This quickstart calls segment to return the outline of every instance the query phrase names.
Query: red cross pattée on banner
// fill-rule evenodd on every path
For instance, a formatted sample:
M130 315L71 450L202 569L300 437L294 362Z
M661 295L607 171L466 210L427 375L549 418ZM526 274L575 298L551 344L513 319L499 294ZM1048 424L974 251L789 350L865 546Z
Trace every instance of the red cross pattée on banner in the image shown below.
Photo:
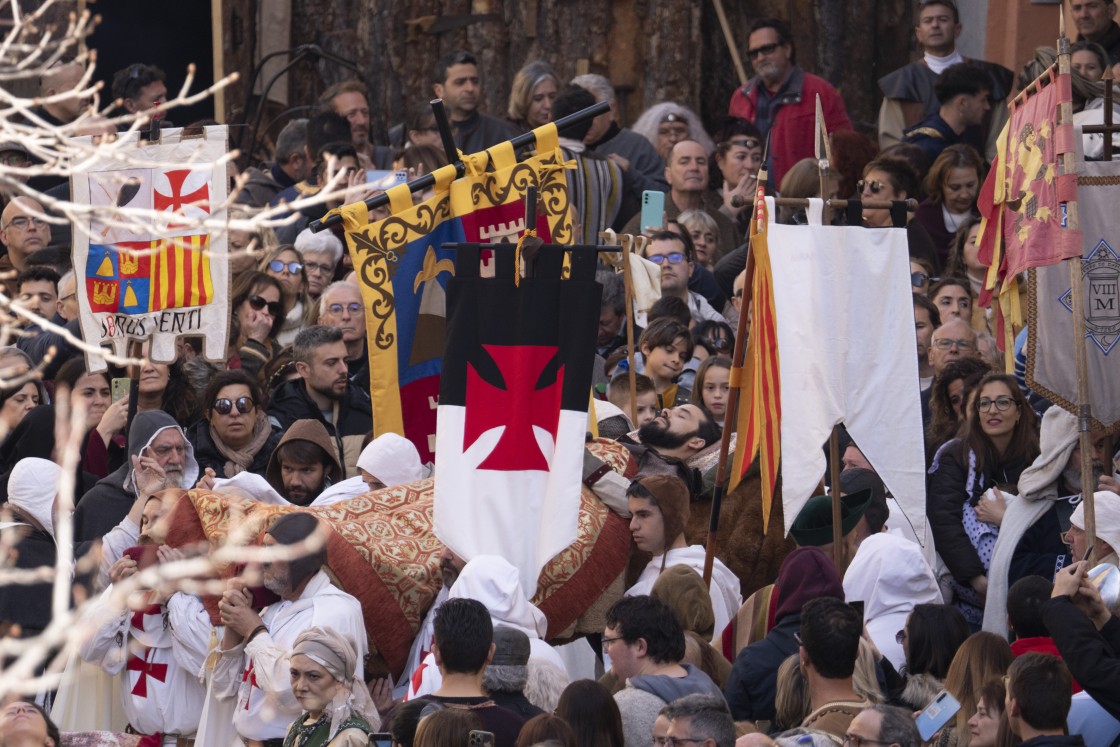
M558 348L554 346L512 346L482 345L484 349L498 366L505 388L498 388L485 381L469 363L467 367L466 414L464 429L464 450L468 448L485 432L496 427L505 426L498 442L491 453L479 464L479 468L503 471L549 471L549 463L538 444L532 427L540 427L556 438L558 427L564 369L560 366L554 383L537 390L537 383L546 366L557 356Z
M246 696L244 710L249 710L251 694L253 688L259 688L255 674L255 665L250 659L250 665L243 671L242 683L249 682L250 686L249 692Z
M134 655L129 658L127 665L127 670L139 672L139 676L131 691L133 695L143 698L147 698L147 680L149 676L161 682L165 682L168 665L154 663L150 661L153 649L146 649L144 659Z
M165 194L154 188L153 205L156 210L182 213L185 206L200 210L206 214L210 213L208 184L204 183L192 192L183 194L183 186L188 176L193 172L189 169L180 169L163 172L170 186L170 194Z

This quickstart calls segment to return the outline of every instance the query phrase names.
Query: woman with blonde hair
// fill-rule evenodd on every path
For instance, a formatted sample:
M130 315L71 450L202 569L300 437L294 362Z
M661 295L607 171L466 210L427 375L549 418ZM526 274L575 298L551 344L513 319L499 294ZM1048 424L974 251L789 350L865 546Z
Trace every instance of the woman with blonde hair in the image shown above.
M516 74L512 83L507 112L509 119L522 133L552 121L552 106L559 92L559 79L549 64L541 60L528 61Z
M290 345L301 328L306 324L308 311L311 305L308 293L308 280L301 253L292 245L288 244L275 247L261 262L258 269L279 281L282 291L282 300L284 320L279 331L275 336L281 348Z
M980 632L972 635L961 645L951 663L943 686L961 705L952 725L943 729L936 742L937 747L967 747L971 744L969 722L976 713L976 706L984 688L990 681L1002 679L1014 659L1009 643L1001 636L986 632Z
M304 631L295 640L290 658L291 691L305 711L290 725L282 747L366 747L371 734L378 731L381 719L365 685L356 675L357 655L354 643L333 628L313 626Z

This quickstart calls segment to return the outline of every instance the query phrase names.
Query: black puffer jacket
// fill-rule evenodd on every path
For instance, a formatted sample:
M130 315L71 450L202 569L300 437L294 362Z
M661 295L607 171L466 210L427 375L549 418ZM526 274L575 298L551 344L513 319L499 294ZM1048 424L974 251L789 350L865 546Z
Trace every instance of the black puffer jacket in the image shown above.
M1005 464L987 464L979 474L970 474L969 450L960 439L953 439L940 449L930 469L927 491L927 515L937 551L956 580L966 587L973 577L986 575L986 570L964 527L964 506L967 501L975 506L986 490L997 485L1016 485L1023 470L1030 464L1025 460L1013 460Z
M321 422L336 443L338 454L342 457L343 479L357 474L357 460L360 455L364 438L373 428L372 406L368 394L352 385L348 388L346 396L335 403L334 423L327 423L317 405L307 392L305 382L301 377L283 383L277 388L270 401L268 414L281 431L286 431L296 420L311 419Z

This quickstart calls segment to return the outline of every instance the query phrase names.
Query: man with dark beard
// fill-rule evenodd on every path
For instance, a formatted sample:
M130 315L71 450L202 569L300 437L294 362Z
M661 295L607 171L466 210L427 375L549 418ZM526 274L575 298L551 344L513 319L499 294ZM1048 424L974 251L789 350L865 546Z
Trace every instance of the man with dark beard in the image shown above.
M638 462L638 478L659 474L670 474L679 478L688 488L694 500L703 490L703 481L698 470L689 466L686 461L720 439L721 431L714 418L704 407L693 404L687 404L664 410L651 421L642 426L638 432L640 444L625 444Z
M311 419L321 422L334 442L343 468L342 478L357 475L357 461L362 450L364 438L371 428L372 408L368 392L350 384L347 362L348 353L341 329L323 325L315 325L301 330L293 341L292 354L299 377L283 382L271 396L268 411L271 423L285 432L296 420Z
M244 577L232 578L219 604L221 623L226 627L213 674L213 694L220 699L238 697L233 724L245 744L258 744L283 739L291 722L303 711L291 690L287 659L297 636L312 626L328 626L350 638L358 654L355 676L362 679L364 658L369 648L359 601L333 585L321 568L327 561L326 539L330 530L309 513L290 513L278 519L262 540L263 547L290 546L288 559L274 558L248 566ZM245 577L252 578L258 574L266 588L281 599L257 612Z
M324 490L341 479L341 471L334 444L324 426L316 420L296 420L285 433L271 456L264 476L275 490L290 503L300 506L315 505L315 501Z

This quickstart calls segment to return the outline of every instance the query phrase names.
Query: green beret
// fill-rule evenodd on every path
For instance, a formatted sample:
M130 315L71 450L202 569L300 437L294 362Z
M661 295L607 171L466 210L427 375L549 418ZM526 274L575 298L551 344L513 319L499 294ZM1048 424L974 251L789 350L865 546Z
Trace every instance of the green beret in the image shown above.
M800 547L827 545L833 541L832 524L832 497L827 495L818 495L809 499L795 520L789 534ZM855 526L863 515L872 500L872 489L866 489L841 497L841 536L847 535Z

